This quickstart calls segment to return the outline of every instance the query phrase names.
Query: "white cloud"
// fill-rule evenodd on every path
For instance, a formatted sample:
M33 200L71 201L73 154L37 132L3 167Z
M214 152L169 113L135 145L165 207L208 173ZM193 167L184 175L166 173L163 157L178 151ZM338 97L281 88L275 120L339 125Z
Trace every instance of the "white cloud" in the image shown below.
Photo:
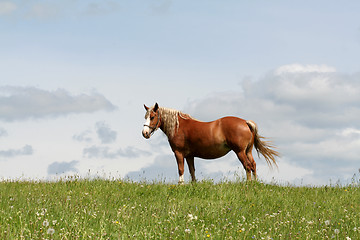
M92 132L90 131L92 130L86 130L84 131L79 134L75 134L73 137L74 140L81 142L92 142L92 137L90 136Z
M350 166L359 161L360 147L360 139L359 130L352 130L350 134L349 129L341 130L341 131L328 129L332 134L324 137L315 141L293 141L283 146L286 153L292 156L297 159L303 159L302 162L311 166L319 166L325 163L327 159L329 160L333 159L338 161L339 166L343 164ZM314 159L319 161L313 161Z
M80 142L89 143L97 142L99 145L95 144L91 146L87 145L83 150L83 156L89 159L106 159L129 158L138 158L142 156L152 156L151 152L140 149L136 147L131 146L123 147L116 147L115 143L117 139L117 132L111 129L109 125L104 121L100 121L95 123L94 129L89 129L82 132L73 136L73 139Z
M146 166L141 168L140 170L134 171L129 172L125 177L135 181L152 180L159 181L176 182L178 179L178 175L177 164L175 159L173 155L164 154L160 154L154 158L154 162Z
M60 174L68 172L78 172L78 170L75 166L80 162L75 160L74 161L66 162L54 162L48 166L47 173L51 175L56 174Z
M330 73L336 72L336 68L325 65L310 65L292 64L288 64L290 65L285 65L280 67L275 70L275 74L278 75L284 74L287 73L315 73L313 72L320 73L327 73L332 72Z
M113 143L116 139L117 137L117 132L113 130L104 122L97 122L96 125L96 131L98 136L101 141L102 145L103 144Z
M315 172L313 170L305 167L300 166L286 158L282 158L277 161L278 168L271 169L262 161L257 160L257 170L259 178L260 179L267 182L275 181L275 183L288 184L286 183L299 184L313 184L312 181L309 181L309 177ZM320 183L319 178L317 183Z
M125 148L126 149L119 148L115 150L111 150L109 147L97 146L92 146L84 149L83 152L84 156L90 158L98 158L115 159L120 157L129 158L137 158L141 156L150 156L151 154L150 152L146 151L133 147L130 146Z
M0 87L0 119L7 121L24 120L31 118L57 117L59 116L77 113L90 113L101 110L111 110L116 109L114 105L102 95L96 93L88 94L72 95L64 89L58 89L54 91L48 91L33 87L14 87L6 86L4 87Z
M6 15L10 14L16 10L18 8L16 4L10 1L0 1L0 16L2 15Z
M33 154L33 150L32 146L28 145L25 145L24 147L20 149L16 149L0 150L0 157L11 158L19 156L31 155Z
M279 120L287 118L291 115L291 120L296 122L301 125L312 126L317 126L321 125L325 127L354 124L360 126L357 120L360 109L360 89L359 74L349 75L344 75L333 72L324 73L322 72L309 72L305 73L299 72L289 73L285 75L277 75L275 70L256 82L243 82L242 85L244 89L243 100L251 104L250 106L255 107L258 112L264 111L268 116L272 117L280 116ZM249 107L248 103L245 107Z
M108 144L113 143L116 141L117 137L117 132L111 129L108 124L104 121L100 121L95 123L95 129L98 140L100 140L101 144ZM73 136L73 139L80 142L88 142L88 143L92 142L95 138L93 129L88 129L80 133Z
M349 137L360 138L360 130L353 128L346 128L339 134L340 136Z

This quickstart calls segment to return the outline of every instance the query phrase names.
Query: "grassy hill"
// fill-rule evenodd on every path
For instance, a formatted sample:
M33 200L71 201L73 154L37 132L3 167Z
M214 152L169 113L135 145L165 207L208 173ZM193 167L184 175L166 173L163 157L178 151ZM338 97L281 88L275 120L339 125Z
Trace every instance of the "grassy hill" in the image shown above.
M225 182L217 184L207 181L179 186L160 183L133 183L120 180L85 180L71 177L63 181L53 182L0 181L0 239L329 239L360 239L360 191L358 183L345 187L322 187L316 188L269 185L257 182Z

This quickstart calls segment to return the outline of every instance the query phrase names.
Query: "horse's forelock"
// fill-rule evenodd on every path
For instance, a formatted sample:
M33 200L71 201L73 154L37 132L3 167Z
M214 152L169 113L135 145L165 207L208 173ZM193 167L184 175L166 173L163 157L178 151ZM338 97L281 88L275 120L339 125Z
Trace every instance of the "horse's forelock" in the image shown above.
M154 106L153 106L149 108L148 108L146 113L145 114L145 118L146 120L149 116L151 112L152 110L153 112Z

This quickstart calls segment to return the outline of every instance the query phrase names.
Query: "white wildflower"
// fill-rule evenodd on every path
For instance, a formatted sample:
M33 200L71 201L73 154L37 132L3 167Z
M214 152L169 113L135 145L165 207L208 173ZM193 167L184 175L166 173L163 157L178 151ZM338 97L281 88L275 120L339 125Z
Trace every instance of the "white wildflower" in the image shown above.
M43 208L41 213L39 214L43 216L46 215L47 211L47 209Z
M197 220L197 216L193 216L192 214L188 214L189 221L196 220Z
M45 227L49 226L49 224L48 220L46 220L43 222L43 226L45 226Z
M56 231L52 228L50 228L47 230L47 234L53 235L55 232Z
M186 228L185 231L185 233L190 233L192 231L190 229Z

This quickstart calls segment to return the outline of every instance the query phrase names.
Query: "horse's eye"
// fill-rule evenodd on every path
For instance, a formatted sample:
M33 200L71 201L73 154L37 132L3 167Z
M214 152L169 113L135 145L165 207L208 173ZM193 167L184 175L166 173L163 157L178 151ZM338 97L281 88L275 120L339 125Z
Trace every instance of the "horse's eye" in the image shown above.
M153 120L154 118L155 117L150 117L150 120Z

